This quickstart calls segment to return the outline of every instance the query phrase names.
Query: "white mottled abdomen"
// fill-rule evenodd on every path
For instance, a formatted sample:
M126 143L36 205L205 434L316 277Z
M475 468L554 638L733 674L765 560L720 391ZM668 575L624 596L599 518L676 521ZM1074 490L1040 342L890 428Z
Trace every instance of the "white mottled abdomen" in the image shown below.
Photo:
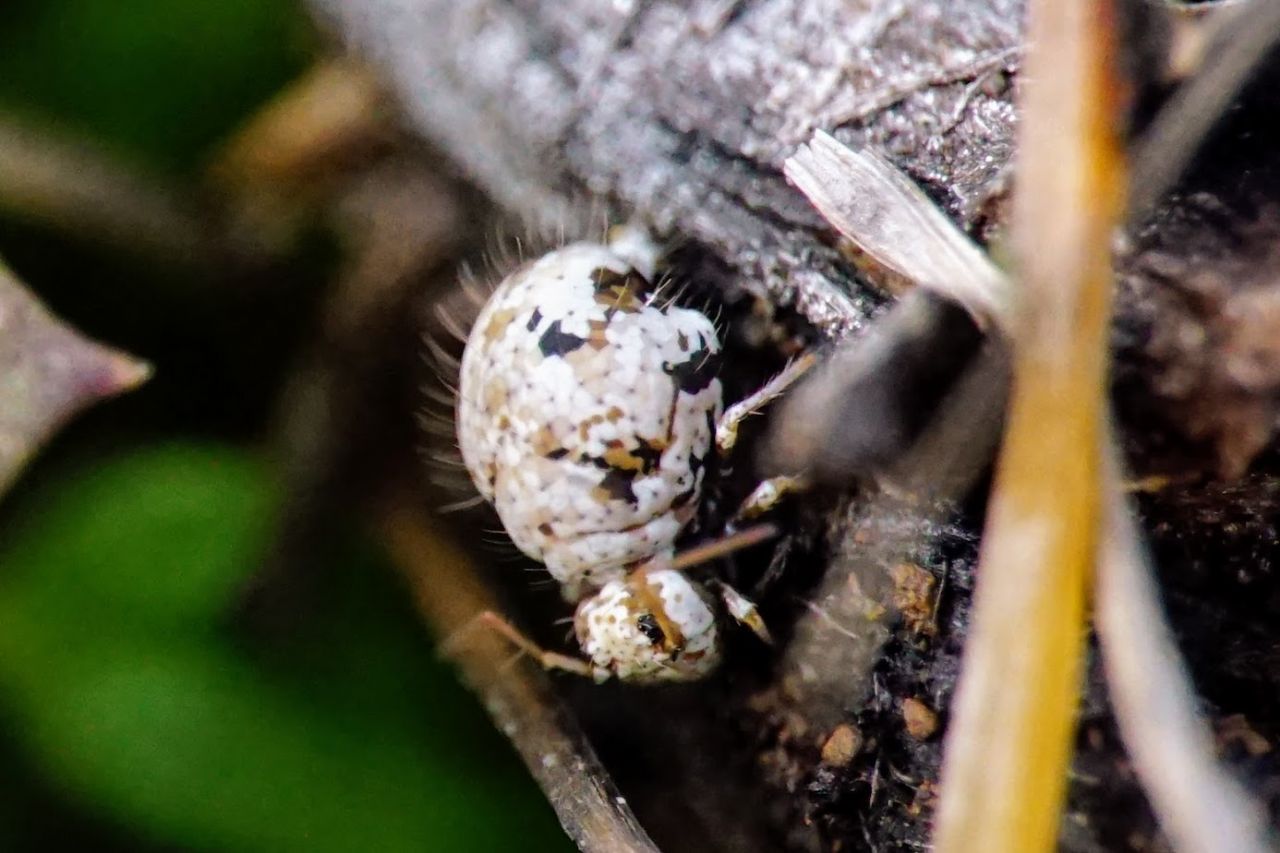
M457 417L459 445L476 488L495 506L507 532L522 551L545 564L571 599L622 575L622 567L672 549L677 536L694 515L723 400L715 364L720 347L713 323L702 313L652 300L652 285L607 246L580 242L552 252L510 274L496 289L471 331L462 360Z

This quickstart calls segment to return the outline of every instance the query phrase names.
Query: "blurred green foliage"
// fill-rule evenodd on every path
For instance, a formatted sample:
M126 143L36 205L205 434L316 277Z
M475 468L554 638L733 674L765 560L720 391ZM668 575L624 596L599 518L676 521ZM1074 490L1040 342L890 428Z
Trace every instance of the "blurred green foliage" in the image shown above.
M218 446L175 445L138 451L48 480L26 498L0 542L0 690L21 742L61 789L152 836L202 849L343 851L348 850L531 849L560 840L552 815L447 668L434 662L399 589L368 580L391 575L358 546L333 554L333 566L315 566L327 589L287 643L256 650L241 643L226 621L232 601L252 571L274 514L274 495L266 472L243 452Z
M189 170L218 139L304 67L313 41L299 8L279 0L6 0L0 7L0 106L83 133L150 168L175 171Z
M0 252L57 311L93 334L151 359L158 377L143 393L92 413L51 446L20 488L0 501L0 849L189 850L563 850L569 846L537 789L452 672L435 661L429 641L376 548L352 531L337 531L295 620L268 641L247 633L232 617L235 600L258 566L280 499L276 473L253 449L275 414L280 378L295 360L333 259L311 250L280 271L274 292L229 288L210 270L210 287L192 288L168 270L142 269L45 226L2 222ZM0 108L110 147L144 169L194 187L211 148L310 62L321 44L300 8L283 0L4 0L0 5Z

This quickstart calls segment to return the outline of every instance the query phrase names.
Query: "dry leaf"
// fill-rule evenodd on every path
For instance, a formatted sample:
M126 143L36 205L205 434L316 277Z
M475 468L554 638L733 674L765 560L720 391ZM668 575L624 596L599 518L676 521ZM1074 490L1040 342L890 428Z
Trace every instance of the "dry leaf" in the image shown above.
M0 493L4 492L32 454L63 422L90 403L132 389L149 378L151 367L125 354L88 340L50 314L7 268L0 264Z

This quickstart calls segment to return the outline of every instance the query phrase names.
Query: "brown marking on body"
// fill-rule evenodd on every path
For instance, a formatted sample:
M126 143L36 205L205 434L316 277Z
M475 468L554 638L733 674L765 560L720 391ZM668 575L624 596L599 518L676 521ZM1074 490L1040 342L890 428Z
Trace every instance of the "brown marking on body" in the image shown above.
M623 447L610 447L602 457L609 467L615 469L638 472L643 471L645 467L644 460L636 456L629 450Z
M513 308L504 308L494 312L484 330L485 340L491 342L497 340L516 317L517 310Z
M632 524L614 531L608 531L628 534L642 532L651 520L647 520Z
M631 268L624 273L619 273L605 267L600 267L589 273L594 285L596 303L605 307L610 315L616 312L637 313L644 309L643 297L650 289L649 281Z
M484 386L483 407L490 412L500 412L506 409L508 400L508 389L505 382L501 378L494 377Z
M588 325L590 330L587 341L587 345L596 351L600 351L606 348L609 344L606 335L606 330L609 324L609 320L589 320Z
M604 415L596 414L579 423L578 432L580 439L584 442L588 440L590 429L595 426L604 423L606 419Z
M664 439L655 440L641 439L639 447L627 448L621 439L612 439L606 443L606 451L597 464L602 464L611 469L633 472L647 475L653 473L659 466L662 454L668 444Z
M563 449L561 443L550 428L544 424L531 438L531 446L535 453L541 456L550 456L557 451Z

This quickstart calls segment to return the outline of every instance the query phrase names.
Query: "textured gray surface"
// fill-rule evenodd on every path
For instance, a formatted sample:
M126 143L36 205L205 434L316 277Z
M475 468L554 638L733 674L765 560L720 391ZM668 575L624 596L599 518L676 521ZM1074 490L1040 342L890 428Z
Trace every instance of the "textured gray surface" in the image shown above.
M312 4L351 46L372 58L390 75L413 122L504 208L533 223L574 220L585 196L606 198L671 236L704 244L729 263L747 289L765 288L776 301L795 303L817 325L832 334L861 325L874 302L855 289L817 214L781 174L782 162L817 129L833 130L843 142L873 142L930 189L946 208L970 225L1000 184L1014 144L1011 72L1017 67L1020 0L816 0L702 0L698 2L437 0L311 0Z

